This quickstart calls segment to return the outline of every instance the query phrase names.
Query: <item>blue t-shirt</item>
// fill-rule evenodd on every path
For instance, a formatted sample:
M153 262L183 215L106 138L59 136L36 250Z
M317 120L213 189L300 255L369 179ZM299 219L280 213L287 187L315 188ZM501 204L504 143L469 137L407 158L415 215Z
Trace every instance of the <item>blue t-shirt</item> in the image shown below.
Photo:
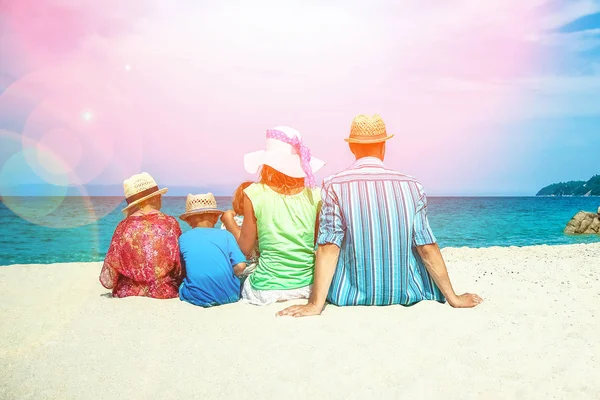
M236 302L240 299L240 280L234 275L233 266L246 261L246 257L241 251L233 235L228 231L212 228L195 228L180 236L179 242L182 264L185 271L185 277L179 289L180 299L196 305L205 307Z

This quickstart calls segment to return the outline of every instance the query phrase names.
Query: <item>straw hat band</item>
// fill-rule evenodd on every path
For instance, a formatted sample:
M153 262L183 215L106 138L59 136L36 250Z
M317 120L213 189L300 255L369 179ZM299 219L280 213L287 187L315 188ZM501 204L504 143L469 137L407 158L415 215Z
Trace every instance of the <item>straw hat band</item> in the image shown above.
M141 199L154 193L159 191L159 190L158 186L154 186L140 192L130 196L126 198L126 204L130 204Z
M125 198L127 205L123 211L126 212L138 204L155 196L159 196L164 194L169 190L166 188L159 189L157 183L151 175L143 171L142 173L134 175L124 181L123 186Z
M385 133L375 134L357 134L350 136L353 138L359 137L364 138L371 140L386 138L388 136L387 133L383 132Z

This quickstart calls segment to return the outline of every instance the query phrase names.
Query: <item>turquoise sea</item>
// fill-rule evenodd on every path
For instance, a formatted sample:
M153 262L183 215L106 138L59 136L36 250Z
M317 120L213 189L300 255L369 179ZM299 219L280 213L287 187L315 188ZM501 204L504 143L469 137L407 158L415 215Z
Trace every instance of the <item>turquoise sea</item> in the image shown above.
M27 197L23 198L5 198L0 204L0 265L86 261L101 261L109 245L112 234L119 221L123 218L121 210L124 206L122 198L110 197L85 198L81 197ZM600 205L600 197L557 197L429 197L429 215L430 223L441 247L462 247L519 246L546 244L562 244L600 242L600 235L571 236L561 233L572 216L581 210L596 211ZM184 211L185 197L164 197L163 202L163 211L171 215L178 216ZM219 209L229 208L231 199L226 196L218 199ZM189 227L182 223L182 228L185 232Z

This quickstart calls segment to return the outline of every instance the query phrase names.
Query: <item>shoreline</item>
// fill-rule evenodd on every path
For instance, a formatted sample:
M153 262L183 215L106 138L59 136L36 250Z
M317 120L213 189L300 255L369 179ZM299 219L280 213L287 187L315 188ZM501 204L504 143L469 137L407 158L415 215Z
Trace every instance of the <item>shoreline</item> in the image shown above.
M441 251L466 250L479 250L502 249L524 249L542 247L542 248L549 247L558 247L581 246L600 246L600 234L573 234L567 236L578 237L598 237L598 242L584 243L554 244L540 244L521 246L510 245L508 246L471 247L467 246L455 247L457 246L440 247ZM60 264L60 265L81 264L101 264L104 260L100 260L96 261L69 261L61 262L39 263L32 263L0 264L0 268L26 266L46 266Z
M228 398L407 398L411 397L459 399L553 398L600 399L599 367L600 343L596 340L600 325L597 305L600 301L600 243L571 245L480 248L446 248L442 249L456 293L477 292L485 301L475 309L461 310L426 300L413 306L343 307L327 306L321 316L301 319L274 316L276 312L297 301L260 307L239 303L205 309L175 299L161 300L138 297L112 299L98 281L100 262L28 265L14 264L20 268L0 268L0 366L4 374L0 382L0 398L31 399L129 398L133 399Z
M600 195L543 195L531 194L527 195L523 194L471 194L462 195L454 194L433 194L426 196L429 198L559 198L563 197L572 198L600 198ZM10 196L0 196L0 202L7 198L101 198L122 199L124 203L123 194L107 195L92 195L84 196L78 195L66 194L64 195L56 195L52 196L42 195L32 195ZM187 194L165 194L164 197L169 198L186 198ZM232 197L231 193L218 195L214 194L215 198L228 199ZM232 192L235 190L235 186L232 190Z

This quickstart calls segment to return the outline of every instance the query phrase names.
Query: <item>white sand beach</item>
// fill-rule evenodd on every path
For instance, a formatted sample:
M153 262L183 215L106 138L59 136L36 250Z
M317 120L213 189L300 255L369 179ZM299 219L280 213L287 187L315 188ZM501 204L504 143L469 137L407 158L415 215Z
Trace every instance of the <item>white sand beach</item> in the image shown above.
M600 399L600 281L600 243L585 245L443 250L456 291L478 292L486 301L476 309L460 310L429 301L412 306L340 308L328 306L322 316L304 319L278 318L275 313L290 303L261 308L240 303L205 310L179 301L142 298L112 299L97 281L101 263L22 265L0 268L0 399L116 399L311 398L530 399Z

